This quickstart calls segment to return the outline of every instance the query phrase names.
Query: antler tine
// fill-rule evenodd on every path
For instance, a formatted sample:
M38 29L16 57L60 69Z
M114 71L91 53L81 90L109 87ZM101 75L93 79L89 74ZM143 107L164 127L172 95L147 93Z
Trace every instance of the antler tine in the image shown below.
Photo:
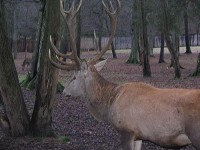
M110 0L110 7L112 10L113 12L114 10L114 8L112 2Z
M74 16L77 14L80 9L82 4L82 0L80 0L76 10L74 12Z
M64 64L65 65L60 64L52 59L51 55L51 51L49 48L49 59L51 64L55 67L59 69L66 70L72 70L76 69L76 64L66 64L68 65ZM56 58L56 60L60 62L61 64L61 62L56 55L57 60Z
M64 17L68 27L70 38L70 42L72 50L72 53L69 55L60 53L59 51L54 44L54 43L51 36L50 37L50 43L55 54L56 54L54 58L55 60L52 59L51 55L51 51L49 48L49 59L52 65L60 69L68 70L75 69L80 69L80 61L77 55L77 51L75 39L75 32L73 23L73 19L76 14L80 9L82 2L82 0L80 0L79 4L77 9L75 10L74 3L74 1L69 11L64 11L62 0L60 0L60 10L63 17ZM68 58L74 61L72 62L74 63L68 63L61 60L57 57Z
M95 30L94 31L94 38L95 48L98 54L99 48L97 38Z
M121 6L120 0L117 0L117 7L115 11L113 7L111 0L110 2L110 6L109 9L106 5L103 0L102 1L102 3L107 13L110 17L114 17L116 14L117 16L120 10Z
M54 45L51 35L50 36L50 43L53 49L57 56L64 58L73 59L75 59L71 56L73 55L62 54L64 53L59 52L59 51L55 45Z
M75 10L75 6L74 1L73 1L71 6L69 10L68 11L64 10L62 3L61 5L61 12L62 14L65 18L68 17L71 19L73 19L76 15L80 9L80 8L82 4L82 0L80 0L78 5L76 9Z
M89 64L95 64L104 54L109 48L109 47L111 44L115 35L117 23L117 17L118 17L121 6L120 0L116 0L117 2L117 7L115 11L112 11L113 7L112 9L112 5L109 9L105 4L103 0L102 0L102 4L103 4L106 11L110 19L111 23L111 28L110 28L111 30L109 39L106 45L101 51L101 52L94 57L94 58L89 61Z

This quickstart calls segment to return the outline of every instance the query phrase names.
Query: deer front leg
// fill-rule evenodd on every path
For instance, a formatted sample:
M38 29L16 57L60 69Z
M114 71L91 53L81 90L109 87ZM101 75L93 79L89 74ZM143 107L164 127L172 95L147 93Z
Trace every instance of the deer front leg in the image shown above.
M131 133L127 132L123 132L125 131L121 132L120 131L121 138L121 142L122 150L141 150L142 145L142 141L134 141L134 137Z
M135 150L141 150L142 146L142 140L138 141L135 141Z

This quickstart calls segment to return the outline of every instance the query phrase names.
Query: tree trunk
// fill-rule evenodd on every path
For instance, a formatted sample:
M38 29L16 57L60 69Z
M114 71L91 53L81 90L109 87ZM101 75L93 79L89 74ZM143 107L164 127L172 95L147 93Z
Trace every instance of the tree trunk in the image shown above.
M197 64L195 72L191 75L193 76L200 76L200 52L197 59Z
M18 77L14 62L12 55L11 49L9 49L8 41L9 43L9 41L5 22L6 22L5 17L3 2L1 0L0 3L0 84L0 91L2 95L4 105L7 117L8 118L11 130L11 135L14 136L21 136L26 134L29 128L29 117L28 112L25 105L21 89L19 83Z
M137 64L139 63L138 58L138 50L139 52L138 46L139 38L138 33L139 35L138 30L138 16L137 1L135 0L133 1L132 12L132 23L131 32L132 30L131 35L131 51L128 61L127 59L127 63Z
M185 32L185 38L186 48L186 52L184 52L188 54L193 53L191 51L190 44L189 39L190 41L189 37L189 33L188 20L187 7L186 5L186 9L184 13L184 18Z
M171 55L172 60L174 65L175 73L175 78L179 78L181 77L180 66L178 57L176 52L174 48L174 45L170 38L170 34L169 25L168 16L166 8L167 7L166 2L166 0L162 0L161 2L160 0L163 15L162 19L163 17L164 30L164 34L166 43L168 48Z
M112 42L111 45L112 54L114 59L117 58L116 52L115 51L114 42Z
M44 17L43 21L40 41L39 58L39 64L38 81L36 93L36 99L33 114L31 120L31 128L32 132L36 133L39 132L48 133L47 127L50 127L52 121L52 117L53 109L55 98L57 83L58 73L57 69L52 66L49 62L48 55L48 51L50 47L49 36L51 35L53 36L55 45L59 48L59 41L60 41L59 37L60 15L60 1L50 0L45 0L44 3L44 10L43 17Z
M82 23L81 18L81 7L77 15L76 20L77 20L76 25L77 29L76 40L77 51L77 55L80 59L81 47L81 21ZM79 3L79 1L76 2Z
M141 11L140 20L140 31L141 41L139 42L141 42L140 46L141 44L141 49L143 57L143 77L151 77L151 71L149 62L149 58L148 43L147 28L146 17L146 13L144 11L144 7L143 0L141 0L140 2L139 0L140 6L140 13Z
M164 58L164 45L165 47L164 43L165 45L164 40L164 33L161 33L161 45L160 52L159 63L165 63Z
M3 100L1 92L0 93L0 104L4 103L3 102Z
M16 14L16 10L15 12L16 8L16 4L17 3L13 2L13 10L14 8L13 13L13 38L12 36L13 40L12 39L13 43L13 48L12 52L13 50L13 55L14 59L17 59L17 35L18 37L17 32L17 25L16 21L17 23Z
M148 44L150 57L154 57L153 51L153 47L154 37L152 31L150 31L148 40Z

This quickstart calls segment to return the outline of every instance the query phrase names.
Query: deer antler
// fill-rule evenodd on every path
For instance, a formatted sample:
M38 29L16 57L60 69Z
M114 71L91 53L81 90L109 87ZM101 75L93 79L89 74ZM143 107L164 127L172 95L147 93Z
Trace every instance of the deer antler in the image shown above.
M77 55L77 50L75 38L75 33L73 20L76 15L80 9L82 2L82 0L80 0L79 4L77 8L76 10L74 6L74 1L71 7L68 11L65 11L62 4L62 0L60 0L60 10L62 15L65 19L68 29L69 33L69 37L72 50L72 53L69 55L60 53L59 51L54 44L50 35L50 43L54 52L57 56L70 59L74 61L74 63L69 63L62 61L57 57L56 56L56 60L53 60L51 57L51 52L49 49L49 57L50 61L55 67L66 70L76 69L80 69L80 61Z
M96 34L96 32L95 29L93 34L94 36L94 41L95 49L98 55L99 49L98 40Z
M109 48L109 47L111 44L115 35L117 23L117 18L119 14L121 6L120 0L116 0L117 2L117 7L115 11L111 2L110 3L110 7L107 7L103 0L102 1L102 3L110 19L111 23L111 29L110 36L108 42L104 48L102 49L100 53L96 55L93 59L89 60L89 64L95 64L104 54ZM95 34L94 36L96 36Z
M56 60L53 60L51 57L51 52L49 49L49 57L50 61L55 67L66 70L76 69L80 69L80 60L77 55L77 49L75 39L75 31L73 21L74 18L80 9L82 2L82 0L80 0L80 1L76 9L75 9L74 5L74 1L71 7L68 11L66 11L63 9L62 0L60 0L60 5L61 3L60 10L62 15L65 19L68 29L70 38L69 36L72 52L70 55L60 53L59 51L54 44L52 39L50 35L50 42L53 50L56 55ZM95 64L103 55L109 48L109 47L111 44L115 35L117 22L117 17L118 17L121 5L120 0L116 0L117 2L117 9L116 7L115 11L111 2L109 7L108 8L105 4L103 0L102 3L110 19L111 23L111 29L110 36L108 42L104 48L92 59L87 63L91 64ZM61 57L69 59L70 59L74 62L71 63L68 63L63 61L58 58ZM94 31L94 35L96 41L96 33ZM97 46L98 48L97 43L95 40L96 44L96 48Z

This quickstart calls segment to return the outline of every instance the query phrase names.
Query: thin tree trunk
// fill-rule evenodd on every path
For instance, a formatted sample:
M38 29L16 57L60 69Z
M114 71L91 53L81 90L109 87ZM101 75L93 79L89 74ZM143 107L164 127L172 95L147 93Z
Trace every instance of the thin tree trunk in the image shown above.
M111 48L113 56L113 58L117 58L116 52L115 51L114 42L111 43Z
M164 43L165 45L164 40L164 33L161 33L161 45L160 52L159 63L165 63L164 58L164 45L165 47Z
M76 24L77 28L77 36L76 40L77 50L77 55L80 59L81 47L81 21L82 23L81 18L81 7L80 10L77 15L76 20L77 20ZM79 2L78 0L77 3Z
M150 30L148 41L148 43L149 53L150 57L154 57L153 51L153 47L154 37L152 31Z
M184 17L185 31L185 38L186 48L186 52L184 52L188 54L193 53L191 51L190 44L189 39L190 41L189 37L189 33L188 20L187 7L186 5L186 9L184 13Z
M11 130L11 135L14 136L21 136L25 135L28 131L29 127L29 117L28 112L25 105L21 89L19 83L18 77L14 62L12 55L11 49L9 49L8 41L9 42L5 21L6 23L5 16L3 3L4 2L0 1L0 84L0 91L2 95L4 105L7 117L8 118Z

